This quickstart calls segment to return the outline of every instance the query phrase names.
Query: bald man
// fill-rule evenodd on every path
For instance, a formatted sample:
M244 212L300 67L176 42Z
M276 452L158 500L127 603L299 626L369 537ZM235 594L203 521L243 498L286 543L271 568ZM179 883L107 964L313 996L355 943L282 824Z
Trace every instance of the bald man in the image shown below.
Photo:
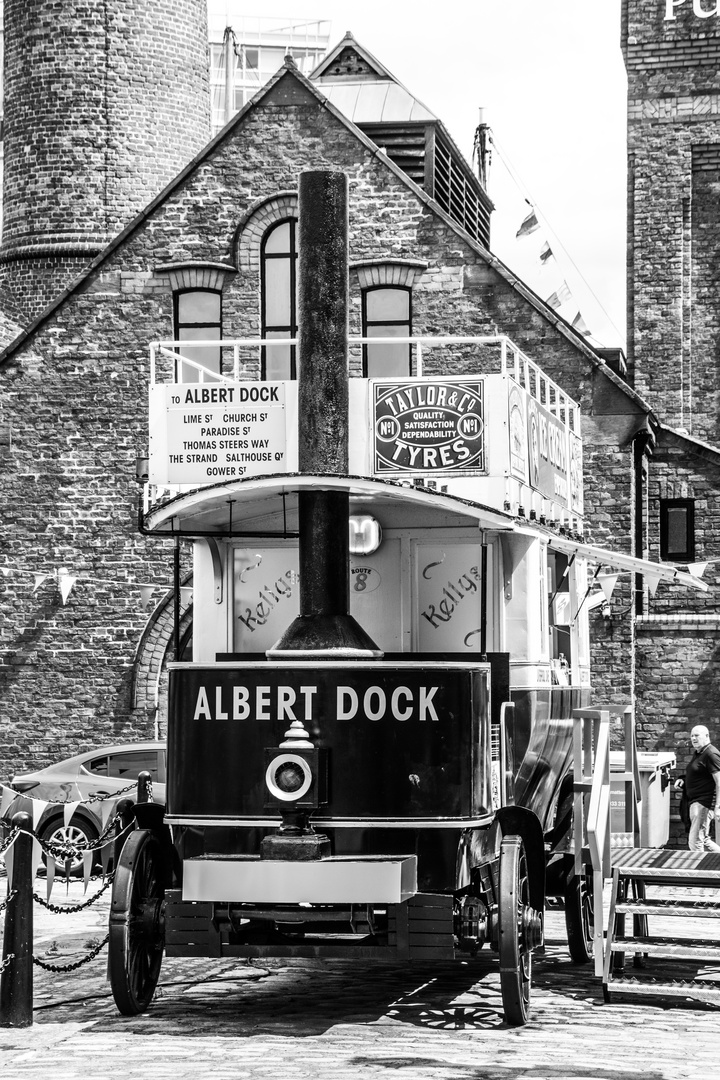
M720 837L720 751L711 744L708 728L702 725L693 727L690 737L694 752L686 768L684 787L689 806L690 820L688 839L689 850L720 852L720 846L709 837L709 826L713 816L716 824L716 837Z

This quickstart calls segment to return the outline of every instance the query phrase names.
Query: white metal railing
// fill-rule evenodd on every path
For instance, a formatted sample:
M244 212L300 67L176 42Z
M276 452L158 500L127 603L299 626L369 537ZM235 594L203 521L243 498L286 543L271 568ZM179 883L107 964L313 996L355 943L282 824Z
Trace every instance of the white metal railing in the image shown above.
M498 370L500 374L509 375L571 431L580 435L580 406L567 394L506 336L474 336L420 335L411 337L373 337L351 336L347 340L350 351L366 345L409 345L414 352L416 377L422 379L426 354L429 349L461 345L474 345L485 349L493 347L498 350ZM195 373L193 381L236 382L242 379L241 354L244 350L254 350L297 346L297 338L241 338L223 340L161 341L150 343L150 382L187 381L177 377L185 366ZM182 348L212 348L227 351L232 350L232 363L221 364L221 372L215 372L181 353ZM168 369L173 377L158 379L158 363L163 359L168 362Z
M611 877L611 832L610 809L611 798L610 757L610 709L580 709L574 711L573 749L574 797L573 817L574 869L576 875L584 874L584 853L588 851L592 870L593 894L593 949L595 974L602 977L605 958L604 882ZM642 812L642 800L638 764L633 709L628 705L623 714L625 757L625 772L614 777L616 781L623 781L625 789L625 825L633 847L639 847Z

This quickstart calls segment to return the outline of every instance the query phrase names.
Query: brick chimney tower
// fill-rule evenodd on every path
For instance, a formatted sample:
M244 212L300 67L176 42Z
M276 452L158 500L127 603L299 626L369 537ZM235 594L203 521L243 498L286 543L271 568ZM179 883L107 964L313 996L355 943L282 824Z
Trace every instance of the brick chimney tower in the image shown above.
M22 313L31 320L56 297L144 205L205 145L211 135L206 0L16 0L4 0L4 147L3 226L0 250L0 279Z

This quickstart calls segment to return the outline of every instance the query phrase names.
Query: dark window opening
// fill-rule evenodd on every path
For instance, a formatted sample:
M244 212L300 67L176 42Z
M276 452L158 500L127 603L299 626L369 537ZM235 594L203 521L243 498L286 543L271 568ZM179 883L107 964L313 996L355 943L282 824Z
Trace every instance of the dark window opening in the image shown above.
M660 501L660 551L662 560L683 563L692 562L695 558L695 505L693 499L668 499Z

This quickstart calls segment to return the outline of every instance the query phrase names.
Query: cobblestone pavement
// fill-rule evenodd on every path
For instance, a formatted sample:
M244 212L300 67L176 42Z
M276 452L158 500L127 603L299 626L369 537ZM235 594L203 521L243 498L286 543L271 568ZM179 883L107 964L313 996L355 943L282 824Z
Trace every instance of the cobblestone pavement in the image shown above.
M562 911L548 911L546 952L535 962L531 1020L525 1028L510 1028L503 1022L497 963L487 950L467 963L411 966L397 964L362 967L346 962L165 959L157 997L147 1014L129 1020L117 1014L105 976L107 950L75 972L57 975L35 967L34 1026L21 1029L0 1028L0 1060L4 1076L59 1080L200 1080L205 1078L303 1080L404 1076L416 1080L712 1080L719 1075L720 1010L713 1007L628 998L604 1005L601 984L589 968L573 966L567 954ZM35 905L35 956L59 965L77 960L107 933L108 893L97 905L73 914L54 914ZM82 902L82 884L54 887L54 904Z

